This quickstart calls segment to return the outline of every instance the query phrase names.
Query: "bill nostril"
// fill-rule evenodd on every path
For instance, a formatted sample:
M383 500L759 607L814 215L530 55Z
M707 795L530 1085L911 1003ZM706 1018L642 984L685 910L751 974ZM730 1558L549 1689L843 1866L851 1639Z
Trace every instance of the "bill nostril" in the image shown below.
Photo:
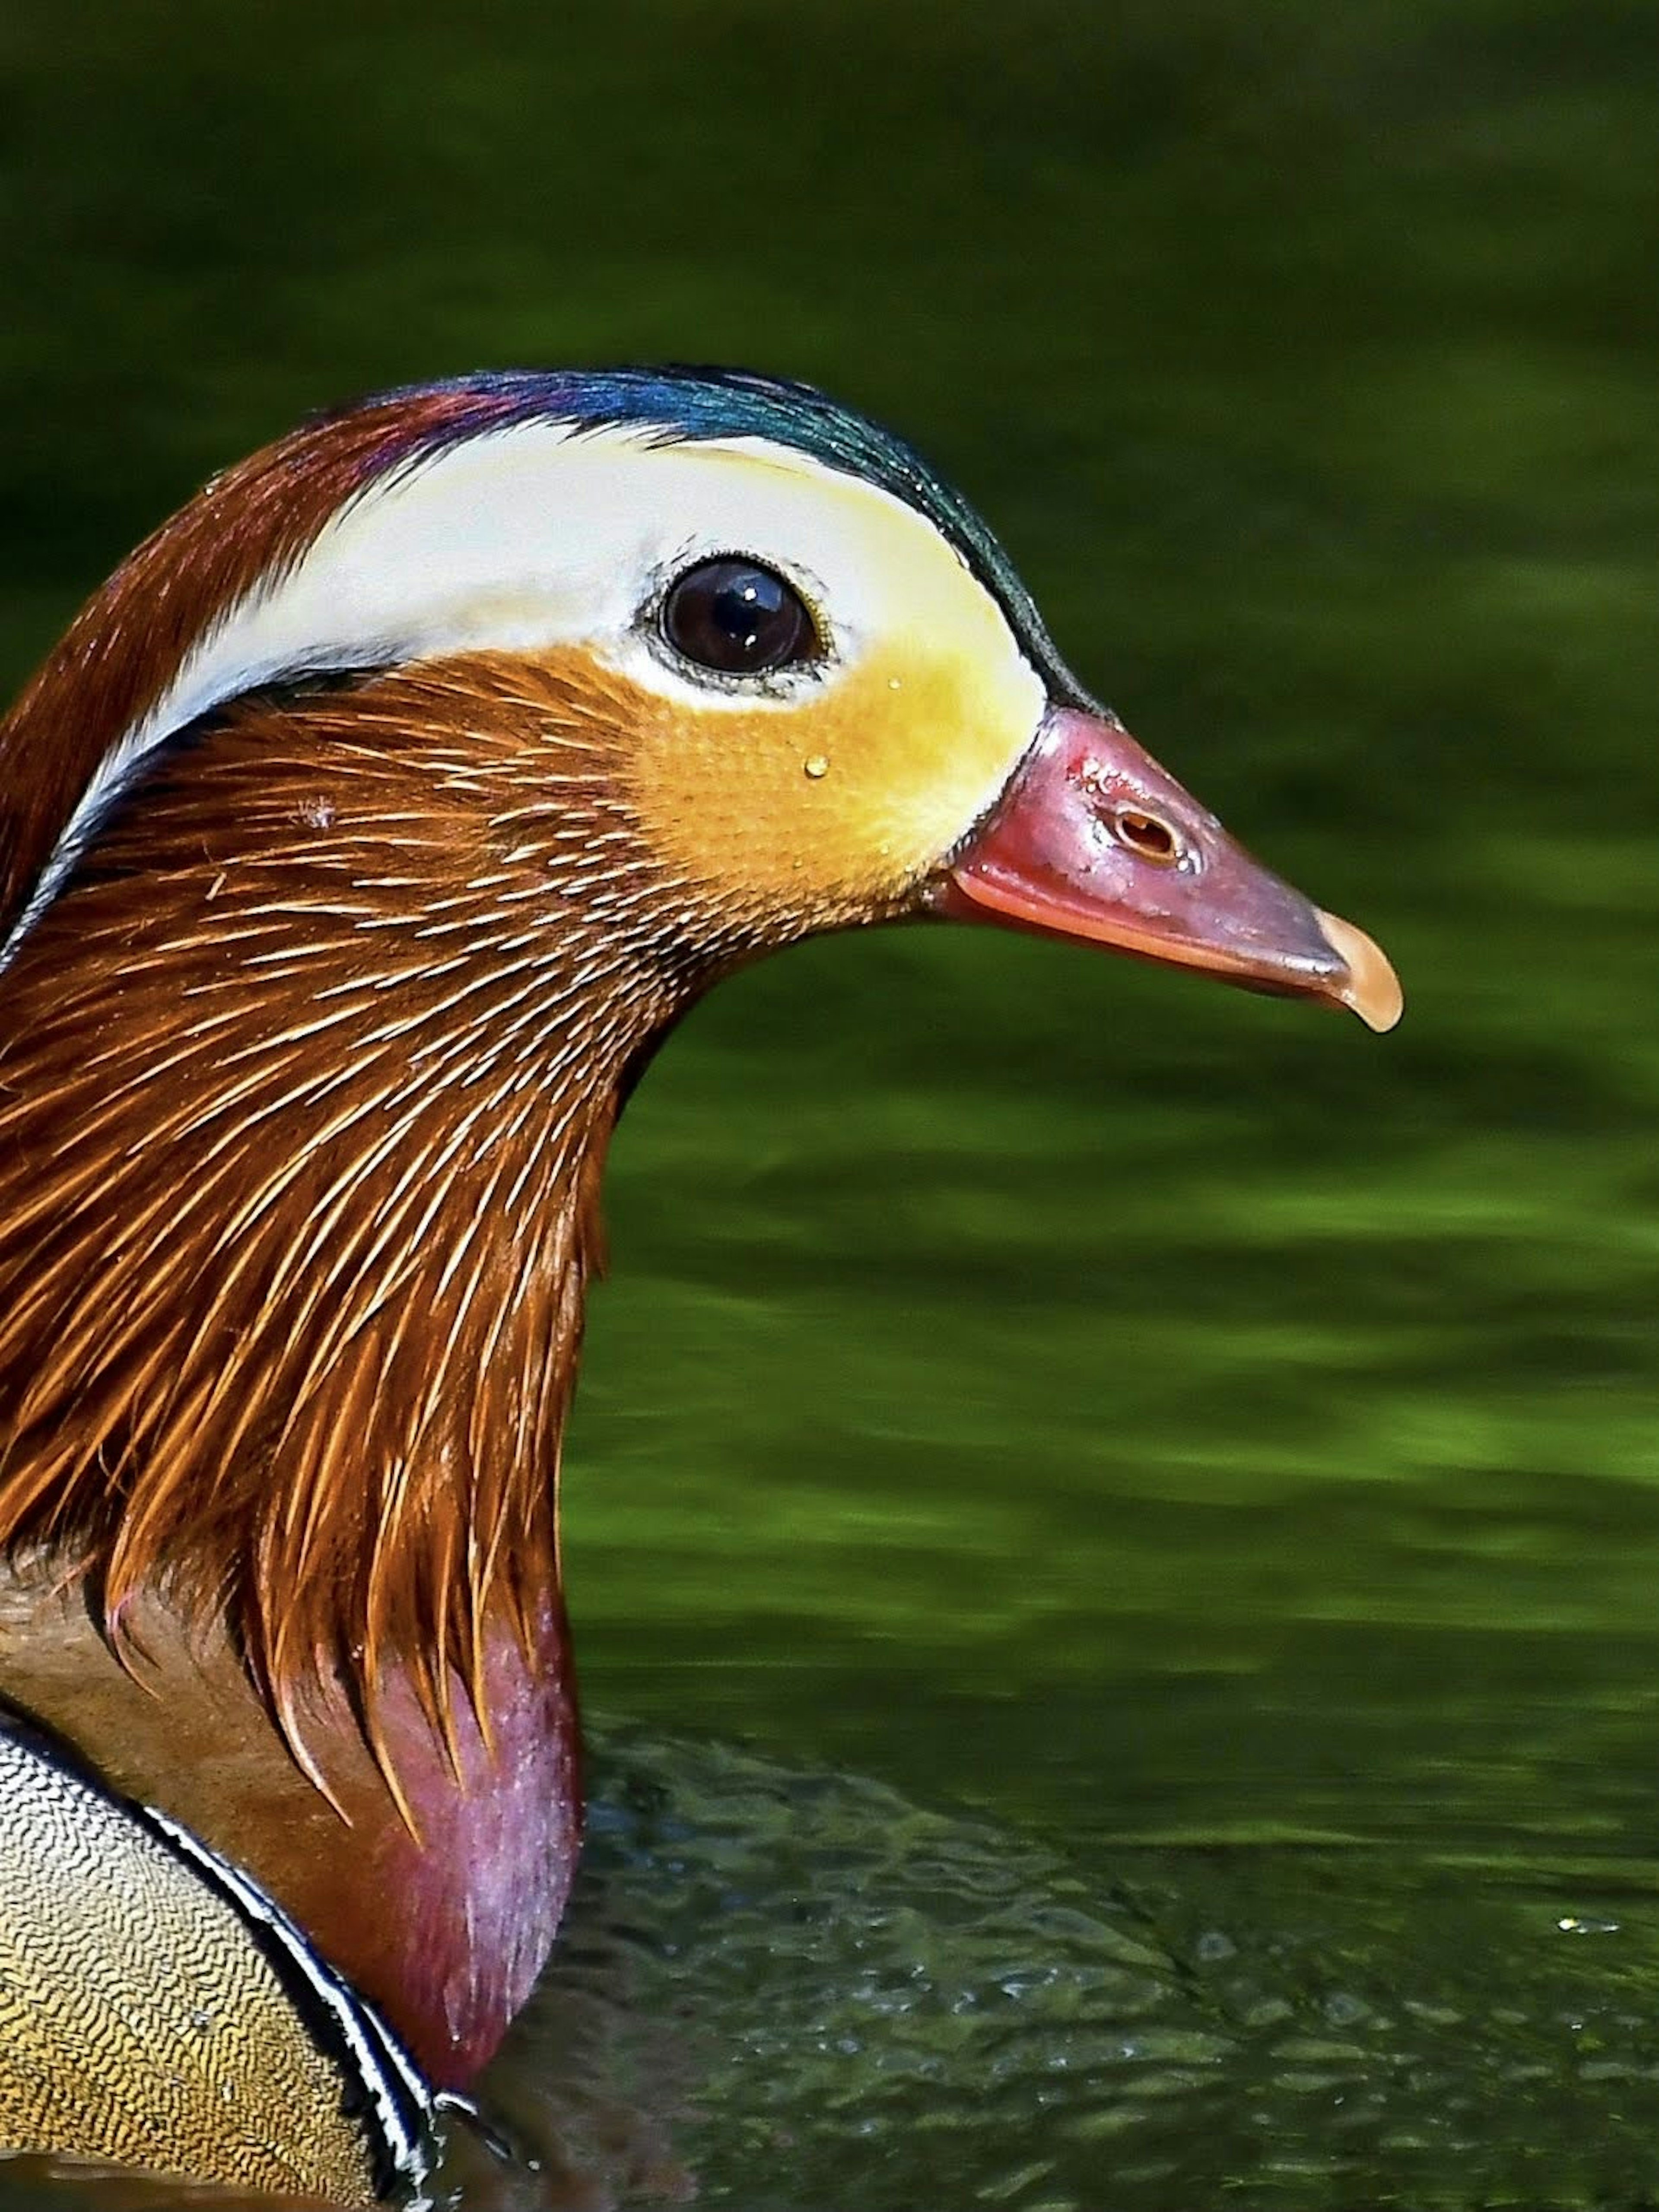
M1095 818L1109 836L1135 857L1161 867L1192 866L1196 856L1187 841L1170 822L1144 806L1129 804L1121 796L1121 781L1114 775L1107 765L1092 757L1085 757L1073 771Z
M1157 866L1173 866L1182 859L1183 846L1176 833L1159 817L1143 810L1118 806L1107 817L1107 825L1121 845L1139 857Z

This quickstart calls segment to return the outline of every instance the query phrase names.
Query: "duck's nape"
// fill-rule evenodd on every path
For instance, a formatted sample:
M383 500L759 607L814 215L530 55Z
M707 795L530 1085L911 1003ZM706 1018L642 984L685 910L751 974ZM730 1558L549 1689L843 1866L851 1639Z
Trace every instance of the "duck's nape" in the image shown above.
M681 1012L732 967L820 930L947 913L1003 921L1394 1019L1398 990L1379 952L1255 864L1076 684L982 523L902 445L814 392L720 372L483 377L391 395L310 425L218 479L138 550L82 613L0 732L0 1695L58 1733L114 1789L154 1803L258 1880L447 2084L471 2079L522 2002L554 1938L580 1818L575 1716L557 1553L555 1476L599 1235L598 1180L620 1097Z

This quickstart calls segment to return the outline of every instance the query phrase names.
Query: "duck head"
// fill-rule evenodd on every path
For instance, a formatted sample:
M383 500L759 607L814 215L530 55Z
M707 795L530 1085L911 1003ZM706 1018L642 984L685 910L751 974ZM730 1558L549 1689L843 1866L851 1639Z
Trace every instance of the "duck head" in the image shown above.
M590 836L583 882L601 850L620 873L650 878L678 953L721 959L839 926L930 913L999 920L1356 1010L1376 1029L1398 1018L1399 990L1373 945L1262 870L1076 683L994 537L964 501L896 439L811 389L730 373L648 371L577 376L493 375L395 393L314 423L221 478L146 544L84 612L0 738L14 785L0 877L10 954L66 885L100 829L204 721L234 722L240 702L325 684L351 695L322 720L362 741L319 763L308 805L320 853L349 801L362 744L384 744L400 710L418 756L425 725L465 721L477 748L471 844L451 855L458 876L507 814L530 836L559 827L521 897L567 878L576 819ZM540 719L511 759L498 726ZM269 780L284 788L296 771L272 759ZM465 764L435 779L457 798Z
M605 1137L639 1062L695 997L736 964L821 930L913 917L998 921L1351 1009L1386 1029L1401 1003L1382 955L1254 862L1076 684L986 526L909 449L810 389L721 372L478 375L388 395L313 422L216 480L135 552L80 616L0 732L0 1555L76 1570L113 1644L145 1606L221 1627L277 1732L326 1790L338 1787L326 1735L343 1711L426 1850L427 1914L397 1958L331 1950L452 2077L485 2055L544 1955L562 1891L550 1875L530 1899L512 1868L544 1859L542 1802L573 1793L553 1483L598 1230L596 1192ZM316 1932L296 1887L230 1836ZM496 1808L478 1825L447 1825L449 1796Z

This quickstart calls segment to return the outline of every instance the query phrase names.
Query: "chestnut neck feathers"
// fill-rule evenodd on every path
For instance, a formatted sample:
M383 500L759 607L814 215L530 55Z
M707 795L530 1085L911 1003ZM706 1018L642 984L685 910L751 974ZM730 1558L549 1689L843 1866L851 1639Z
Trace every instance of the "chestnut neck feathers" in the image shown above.
M569 669L472 656L280 704L250 701L147 769L3 977L10 1031L0 1130L0 1546L41 1541L84 1562L112 1628L138 1590L161 1578L192 1609L226 1610L254 1674L303 1756L303 1688L319 1668L345 1675L374 1735L375 1683L389 1656L410 1662L428 1714L447 1730L451 1674L476 1686L491 1623L527 1624L556 1583L553 1474L574 1367L584 1279L599 1258L598 1174L619 1089L632 1062L711 973L710 930L689 949L685 891L656 879L617 805L613 705Z

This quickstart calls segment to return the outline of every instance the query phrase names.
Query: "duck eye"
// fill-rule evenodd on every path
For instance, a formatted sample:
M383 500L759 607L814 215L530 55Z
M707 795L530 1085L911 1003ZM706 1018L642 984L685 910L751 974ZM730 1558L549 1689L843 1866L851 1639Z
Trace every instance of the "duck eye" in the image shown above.
M661 613L662 631L671 645L690 662L724 673L752 674L767 672L814 657L820 647L812 618L795 588L773 570L742 558L720 557L702 562L679 576L667 592Z

